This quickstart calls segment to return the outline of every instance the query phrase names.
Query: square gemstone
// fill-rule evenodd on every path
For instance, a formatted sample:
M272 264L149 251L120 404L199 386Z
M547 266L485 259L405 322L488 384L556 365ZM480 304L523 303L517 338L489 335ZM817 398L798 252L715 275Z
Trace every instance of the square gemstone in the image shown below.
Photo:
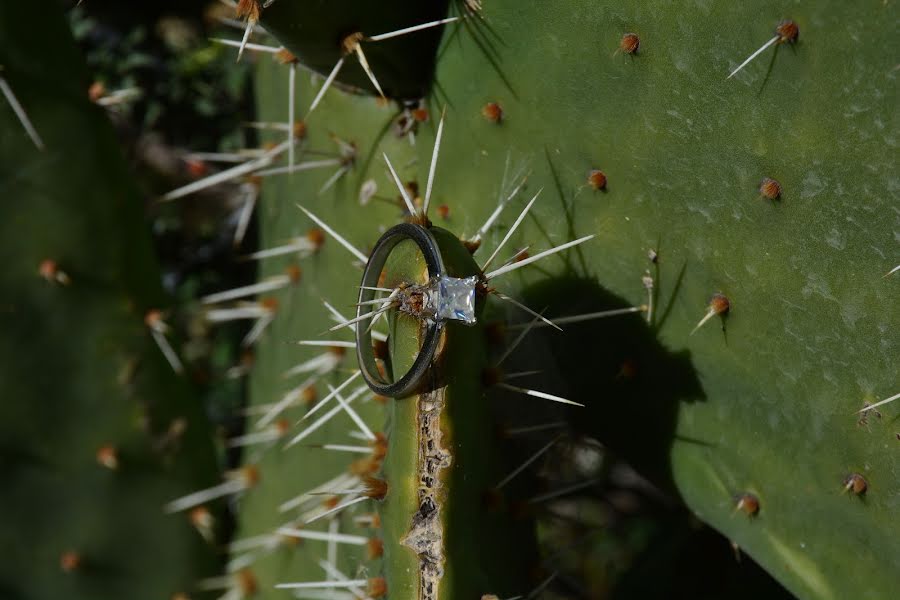
M476 322L475 311L475 295L477 280L476 276L460 279L443 275L430 284L429 303L437 320L459 320L471 325Z

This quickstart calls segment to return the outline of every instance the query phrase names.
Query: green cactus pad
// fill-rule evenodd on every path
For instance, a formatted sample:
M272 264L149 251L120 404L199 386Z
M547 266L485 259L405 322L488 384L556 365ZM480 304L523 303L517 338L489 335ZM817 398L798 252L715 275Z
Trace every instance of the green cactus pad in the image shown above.
M216 553L198 534L185 516L166 516L161 508L170 499L214 483L217 466L206 420L182 376L176 376L155 344L144 321L148 310L164 308L165 299L140 203L106 114L88 100L89 78L63 16L52 2L4 2L0 7L0 72L40 137L44 150L37 150L5 98L0 98L0 175L4 187L0 236L2 307L0 311L0 375L4 399L0 413L0 460L5 478L0 508L3 515L0 543L5 548L0 566L0 594L5 598L158 599L192 591L197 580L218 572Z

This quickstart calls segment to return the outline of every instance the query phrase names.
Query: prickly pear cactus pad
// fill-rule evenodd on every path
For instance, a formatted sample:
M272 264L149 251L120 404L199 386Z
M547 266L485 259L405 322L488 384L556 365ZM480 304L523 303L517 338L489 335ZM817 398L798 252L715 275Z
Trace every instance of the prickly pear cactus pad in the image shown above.
M0 464L3 468L0 593L5 598L168 598L191 591L197 579L218 571L216 555L185 518L163 515L164 502L215 480L216 463L205 417L156 345L144 318L165 302L137 194L133 188L106 115L88 99L89 78L63 17L51 1L0 3L0 163L3 200L0 217L0 251L4 264L0 277L0 377L3 401L0 405Z
M546 314L611 308L603 299L608 292L635 304L655 299L651 325L659 344L685 361L658 360L612 320L558 335L546 331L546 369L568 384L567 396L586 405L574 423L635 460L661 467L694 513L727 535L801 598L890 597L897 586L900 540L893 516L900 505L896 403L859 415L860 408L897 392L898 279L881 277L897 263L896 160L896 4L784 3L660 5L656 3L567 2L545 5L499 0L484 3L483 20L501 42L489 54L472 38L461 34L441 52L435 80L450 106L435 201L453 198L461 219L478 224L492 208L483 193L508 161L531 168L530 185L551 191L517 241L521 244L566 240L573 228L598 237L569 261L547 262L544 273L522 271L520 286L532 289L531 306L551 305ZM774 28L789 18L800 28L796 40L783 40ZM736 66L775 35L775 43L728 80ZM869 483L863 495L846 478L856 473ZM639 48L629 54L625 34L639 36ZM695 385L653 385L667 376ZM740 501L747 493L757 499L755 511ZM690 335L707 311L713 317ZM598 185L593 170L603 171L603 186ZM555 290L547 275L561 277ZM710 302L717 292L728 302Z
M491 288L530 307L532 316L510 304L500 352L477 340L459 368L474 374L482 361L509 359L503 369L528 384L481 376L505 393L478 395L468 378L469 401L510 395L506 411L476 413L498 426L511 414L554 425L534 447L489 441L485 424L454 420L446 439L476 445L476 452L541 475L474 502L466 479L502 482L466 460L446 483L450 514L455 492L470 515L498 504L523 516L516 533L531 536L536 512L582 519L565 495L594 485L588 475L560 489L526 488L548 482L547 471L580 472L560 449L602 445L651 478L802 598L890 598L900 563L900 535L892 517L899 505L896 404L871 405L897 392L896 278L882 276L896 265L898 216L893 208L896 102L894 5L859 7L833 1L787 8L771 1L745 6L567 1L553 4L471 0L453 4L461 20L446 26L432 85L422 103L394 103L338 90L340 60L313 63L319 75L297 77L296 68L263 59L256 75L262 120L289 132L268 158L294 147L287 165L262 171L263 279L300 260L303 284L278 292L267 306L274 319L259 343L250 396L260 429L284 417L283 443L251 455L261 482L241 506L240 548L263 536L274 542L234 560L253 567L264 597L313 594L336 587L342 597L430 598L431 591L409 574L417 564L404 546L403 515L422 491L417 462L422 456L411 405L387 399L387 415L356 373L351 329L362 265L381 233L431 200L430 219L468 243ZM548 539L539 565L516 559L520 589L491 589L464 546L477 543L478 519L448 520L443 597L517 593L530 597L555 588L554 549ZM360 67L355 87L385 91L393 68L367 60L372 31L341 38L344 60ZM281 40L249 51L274 52L284 43L302 64L305 51L294 38L299 5L281 1L262 8L261 21ZM384 367L407 365L417 337L394 318ZM483 256L505 243L506 250L488 270ZM385 95L408 101L407 92L392 87ZM391 30L402 31L411 21L399 18ZM432 55L425 43L414 58ZM546 317L564 328L543 327Z

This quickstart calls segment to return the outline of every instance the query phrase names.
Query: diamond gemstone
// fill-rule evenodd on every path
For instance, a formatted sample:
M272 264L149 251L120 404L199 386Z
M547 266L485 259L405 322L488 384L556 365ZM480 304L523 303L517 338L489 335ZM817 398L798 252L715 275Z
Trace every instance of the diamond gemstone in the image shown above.
M462 279L442 275L429 283L427 297L427 308L434 313L434 318L438 320L458 320L472 325L476 322L475 309L475 292L478 279L474 276Z

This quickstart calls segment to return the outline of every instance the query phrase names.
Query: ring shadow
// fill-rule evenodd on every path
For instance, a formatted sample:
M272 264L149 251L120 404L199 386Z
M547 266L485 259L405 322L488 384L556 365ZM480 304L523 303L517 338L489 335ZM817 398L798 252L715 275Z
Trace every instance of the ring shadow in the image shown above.
M563 325L563 334L548 327L536 328L526 336L507 368L508 372L540 369L541 373L528 382L540 383L537 388L582 404L584 408L564 407L555 416L567 421L574 431L594 437L663 489L678 497L669 458L673 441L702 444L709 442L677 436L677 422L681 403L706 402L706 397L688 351L673 352L661 344L641 312ZM549 318L626 308L633 305L602 287L594 279L576 276L562 276L543 280L523 289L521 295L526 305L539 309Z

